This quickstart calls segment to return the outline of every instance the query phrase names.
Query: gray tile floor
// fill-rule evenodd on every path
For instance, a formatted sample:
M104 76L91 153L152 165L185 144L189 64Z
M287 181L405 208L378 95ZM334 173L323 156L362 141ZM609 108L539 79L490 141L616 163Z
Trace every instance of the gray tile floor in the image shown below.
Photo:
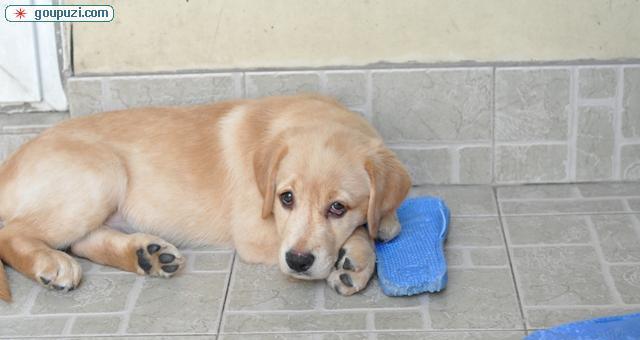
M213 248L185 250L188 261L186 270L170 280L145 278L84 262L85 274L82 288L67 294L43 290L9 269L15 303L0 305L0 338L34 337L69 338L92 336L139 339L176 338L203 339L313 339L519 339L529 331L583 318L640 311L640 183L616 184L543 185L510 187L458 186L416 188L411 195L436 195L445 198L452 211L451 229L446 249L450 268L448 288L442 293L406 298L391 298L383 295L375 279L362 294L350 297L339 296L322 282L295 282L283 276L274 268L244 264L228 249Z

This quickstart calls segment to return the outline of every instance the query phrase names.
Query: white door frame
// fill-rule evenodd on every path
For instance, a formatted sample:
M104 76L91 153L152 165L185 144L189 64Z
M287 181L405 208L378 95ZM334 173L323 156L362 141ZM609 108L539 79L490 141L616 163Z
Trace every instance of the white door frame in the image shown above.
M9 22L1 17L0 27L5 26L7 34L0 34L0 48L7 49L0 54L0 72L3 72L4 79L12 80L21 83L0 86L0 89L20 88L14 95L1 95L0 112L61 111L66 111L68 106L67 99L63 88L59 58L62 54L62 48L58 51L55 22ZM44 5L52 4L52 0L32 0L23 2L23 4ZM6 6L11 4L4 0L0 0L0 5L3 14Z

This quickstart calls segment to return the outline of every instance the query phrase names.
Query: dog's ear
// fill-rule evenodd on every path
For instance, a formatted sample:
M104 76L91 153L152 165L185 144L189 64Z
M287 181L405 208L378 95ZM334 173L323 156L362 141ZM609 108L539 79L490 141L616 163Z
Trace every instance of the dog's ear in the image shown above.
M272 212L275 196L276 184L275 182L280 162L288 152L287 146L280 142L280 138L268 143L259 145L253 157L253 168L256 182L259 190L263 198L262 214L262 218L266 218L270 216Z
M378 145L365 161L365 170L367 171L370 181L370 193L367 214L367 221L370 238L377 238L379 226L382 218L395 211L408 194L411 186L411 179L405 167L397 158L394 153L382 145Z

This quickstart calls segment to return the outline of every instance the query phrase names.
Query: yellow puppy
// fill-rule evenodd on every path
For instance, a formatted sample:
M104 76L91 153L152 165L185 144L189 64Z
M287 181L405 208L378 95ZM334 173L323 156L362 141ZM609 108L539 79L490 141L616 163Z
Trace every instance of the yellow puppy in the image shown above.
M71 290L80 283L82 272L78 263L61 249L69 247L72 253L98 263L141 274L170 277L185 261L173 244L232 244L244 261L278 265L284 273L302 279L324 279L341 294L350 295L364 288L373 272L375 260L372 238L390 239L400 231L394 211L409 192L410 179L404 167L365 120L328 98L317 96L292 96L224 102L210 105L179 108L144 108L110 112L71 120L55 126L24 145L0 167L0 218L5 225L0 231L0 260L50 289ZM0 264L0 299L10 300L9 289ZM128 234L119 230L124 227L137 233ZM368 232L361 226L368 222Z

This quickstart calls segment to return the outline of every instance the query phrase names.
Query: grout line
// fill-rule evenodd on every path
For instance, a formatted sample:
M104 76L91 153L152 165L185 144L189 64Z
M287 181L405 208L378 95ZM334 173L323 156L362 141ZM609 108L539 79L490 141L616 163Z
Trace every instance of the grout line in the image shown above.
M399 333L414 333L427 334L450 333L457 334L455 333L478 332L522 332L526 329L520 328L500 328L496 329L488 328L461 328L457 329L440 329L426 330L404 329L377 330L370 332L376 334ZM359 334L367 332L366 330L359 329L361 330L317 330L283 331L265 331L233 332L223 333L220 335L258 335L281 334L291 334L295 335L300 334L310 334L308 335L329 333L340 334Z
M495 146L520 146L524 147L535 146L563 146L567 145L568 141L567 140L553 141L547 141L541 140L543 141L496 141Z
M426 330L432 329L432 321L429 306L430 308L430 298L428 294L423 294L418 297L418 300L420 304L420 310L423 324L423 328Z
M503 214L502 217L527 217L527 216L531 217L540 216L569 216L600 215L629 215L636 214L640 213L640 212L614 211L605 211L603 212L564 212L542 213L520 213L516 214L512 213Z
M614 97L610 97L612 98L578 98L578 107L599 107L610 108L615 107L616 103L616 98Z
M324 286L327 284L323 281L321 281L316 283L314 287L315 297L315 308L313 308L317 311L324 311L325 309L325 301Z
M61 335L70 335L72 329L77 317L77 315L73 315L75 316L71 316L67 321L61 333Z
M624 200L630 198L640 198L640 194L636 196L612 196L590 197L569 197L547 198L514 198L500 199L501 202L529 202L533 203L540 202L554 202L567 201L571 202L578 201L601 201Z
M449 246L445 246L446 250L450 250L448 249L454 250L459 249L457 250L466 249L471 249L469 250L478 249L494 249L499 250L497 249L502 249L505 247L502 245L496 245L498 246L490 245L486 245L488 246L482 245L453 245Z
M452 147L448 147L447 150L451 160L451 183L460 183L460 147L456 148Z
M491 183L496 183L496 138L495 134L496 128L496 67L492 67L492 87L491 120L491 127L490 125L491 133L491 145L490 166L491 170L490 171Z
M594 245L591 243L559 243L555 244L543 243L539 243L537 244L526 244L514 245L510 245L511 248L518 248L522 249L533 248L549 248L560 247L564 248L571 247L590 247Z
M609 270L609 266L606 262L603 251L601 246L599 237L595 229L595 225L590 216L586 217L587 224L591 237L593 243L593 247L597 255L599 263L600 261L601 273L603 278L611 296L614 300L616 305L620 305L624 304L620 294L616 288L615 281L611 275Z
M391 148L402 149L407 149L411 150L415 149L420 150L426 150L441 149L455 146L456 147L489 147L491 142L482 140L474 141L462 141L440 140L434 141L428 141L424 142L416 141L392 141L386 142L386 145Z
M325 94L327 93L327 87L328 79L326 73L327 72L321 71L317 72L317 73L319 80L319 92Z
M71 312L63 313L51 313L35 314L23 315L17 314L0 316L0 320L12 319L23 318L33 319L44 318L63 317L84 316L120 316L126 313L123 311L116 312L89 312L75 313Z
M266 310L241 310L225 311L225 315L250 315L273 314L302 314L335 313L339 314L358 313L365 313L371 311L388 312L411 311L419 311L422 306L416 305L415 306L399 307L377 307L373 308L369 307L347 308L329 309L318 310L314 309L304 309L300 310L290 309Z
M242 98L244 97L243 90L243 73L241 72L234 72L232 76L234 83L234 94L236 98Z
M524 312L522 299L520 294L514 267L512 259L511 248L507 237L508 233L503 223L502 218L501 209L497 197L497 191L496 187L493 187L493 196L496 204L498 208L498 218L503 239L504 245L507 251L506 252L508 263L516 297L521 318L523 330L527 328L527 323Z
M364 106L364 113L368 121L373 125L374 120L373 105L373 86L372 73L370 69L365 72L365 90L366 98Z
M624 81L624 72L622 67L616 67L616 73L617 81L615 103L613 112L614 122L614 148L612 158L613 158L612 179L623 179L621 167L621 152L622 130L622 109L623 103Z
M131 314L134 309L143 287L145 280L145 276L140 276L136 278L136 279L127 297L126 301L125 312L120 322L119 328L116 333L119 334L126 334L126 331L129 325Z
M568 152L566 168L566 180L571 181L576 181L577 164L576 166L577 158L577 134L579 118L579 114L577 106L578 88L578 76L577 69L574 67L570 69L570 94L569 92L570 100L569 109L568 134L567 152Z
M224 327L223 321L225 314L229 311L226 311L227 304L228 298L229 293L232 282L232 278L234 278L233 272L235 267L236 261L236 252L234 251L231 261L231 264L229 269L228 276L227 280L225 284L225 292L220 309L219 308L218 319L219 317L216 333L219 338L223 325Z
M30 311L33 307L35 303L35 301L40 291L43 290L40 286L36 284L30 291L27 298L22 310L19 314L20 315L31 315Z
M525 309L530 310L553 310L557 311L571 309L587 310L600 309L635 309L640 308L640 304L627 304L623 305L611 304L607 304L603 305L539 305L525 306Z
M366 313L366 318L365 323L366 323L365 327L366 331L375 331L376 327L375 326L375 318L374 311L370 310L367 312Z

